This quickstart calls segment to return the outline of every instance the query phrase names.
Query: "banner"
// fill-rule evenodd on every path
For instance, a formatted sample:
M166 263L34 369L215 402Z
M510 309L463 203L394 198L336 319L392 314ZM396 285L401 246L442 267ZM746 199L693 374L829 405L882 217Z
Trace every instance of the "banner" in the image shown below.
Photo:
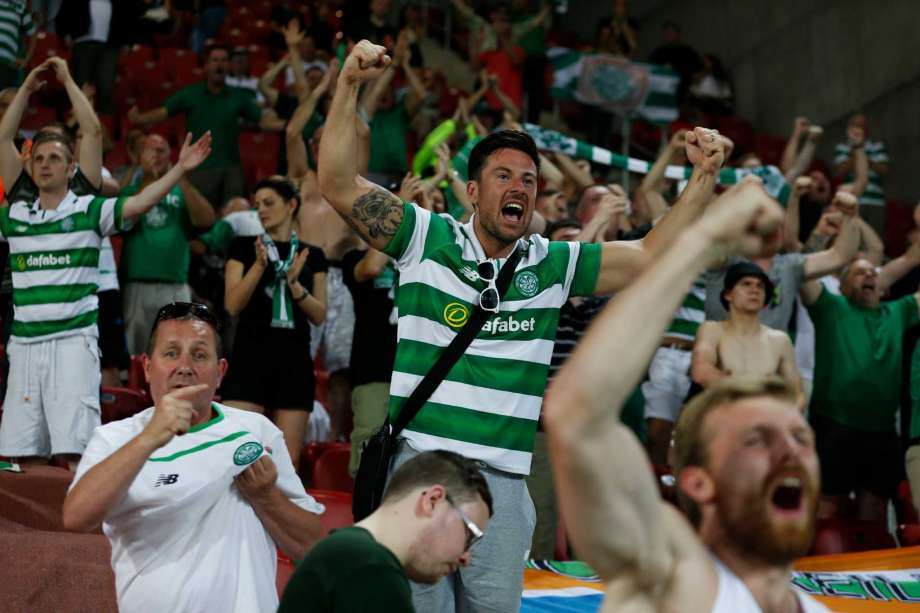
M600 164L626 170L639 174L648 174L653 164L649 161L628 157L565 135L557 131L544 128L534 124L526 123L522 126L535 142L538 149L564 153L572 157L588 160ZM720 170L718 182L723 185L733 185L749 174L753 174L761 178L767 193L785 205L790 189L782 173L777 167L770 165L751 169L726 167ZM681 181L689 179L692 173L692 166L667 166L665 173L666 178Z
M905 548L804 558L796 563L791 582L798 589L810 595L834 612L845 613L875 612L880 613L915 612L920 601L920 547ZM604 587L600 580L587 565L581 562L532 561L526 564L521 613L593 613L599 610L603 599Z
M630 61L605 54L585 53L555 46L547 51L547 55L554 69L554 80L550 91L551 95L560 100L577 100L623 114L640 117L657 124L668 123L678 118L677 100L678 76L669 66L657 65Z

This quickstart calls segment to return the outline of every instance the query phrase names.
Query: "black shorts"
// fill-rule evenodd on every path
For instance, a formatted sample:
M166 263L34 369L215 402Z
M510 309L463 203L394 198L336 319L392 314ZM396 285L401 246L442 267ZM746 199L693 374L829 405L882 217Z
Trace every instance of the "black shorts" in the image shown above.
M852 491L866 490L884 498L894 498L904 474L904 457L897 433L893 430L880 432L859 430L838 423L822 415L811 414L810 421L815 433L816 449L821 465L822 493L834 496L845 495Z
M229 364L227 375L220 390L221 397L226 400L240 400L259 404L268 410L279 409L292 409L312 411L315 389L315 381L309 339L291 339L290 331L270 329L257 332L241 327L237 332L232 352L228 360Z
M121 295L118 290L107 290L98 293L98 326L99 334L98 343L101 355L101 368L117 368L121 370L127 370L130 365L130 358L127 348Z

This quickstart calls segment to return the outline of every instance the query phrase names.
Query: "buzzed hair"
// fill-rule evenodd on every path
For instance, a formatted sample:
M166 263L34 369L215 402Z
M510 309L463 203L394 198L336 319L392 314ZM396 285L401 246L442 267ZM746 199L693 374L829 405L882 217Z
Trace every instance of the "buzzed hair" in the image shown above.
M477 496L481 498L488 508L489 516L493 515L493 505L492 496L487 483L476 462L456 453L444 450L436 450L423 452L407 461L398 468L388 484L381 504L400 499L419 487L442 485L456 503L474 502Z
M792 403L796 403L797 397L796 391L783 379L774 375L769 376L734 376L717 381L696 396L682 409L674 430L673 455L673 471L676 476L687 466L696 466L705 467L708 462L708 451L709 441L704 432L705 419L716 408L748 398L765 396ZM697 504L678 488L678 498L681 507L693 525L698 528L701 519L701 513Z

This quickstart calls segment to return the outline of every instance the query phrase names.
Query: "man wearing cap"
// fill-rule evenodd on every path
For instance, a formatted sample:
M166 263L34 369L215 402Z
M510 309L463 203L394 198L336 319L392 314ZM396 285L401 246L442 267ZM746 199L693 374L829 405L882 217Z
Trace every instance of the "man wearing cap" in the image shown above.
M800 409L804 407L804 398L791 340L787 334L760 323L759 314L770 303L775 291L774 285L762 268L750 262L736 262L727 269L720 299L728 314L728 320L718 322L712 321L704 322L698 329L691 362L691 378L698 385L704 388L726 377L742 375L755 375L760 376L779 375L798 393Z
M841 211L840 220L836 239L831 247L814 253L779 253L782 243L782 231L778 230L776 234L766 242L761 253L750 260L732 258L727 261L725 267L709 271L700 276L706 287L705 306L705 319L719 321L726 319L728 315L723 296L727 267L734 263L744 261L755 264L762 269L773 283L775 289L767 298L766 308L759 311L759 321L773 329L787 332L795 312L796 296L803 283L837 272L854 258L858 250L861 235L855 206Z

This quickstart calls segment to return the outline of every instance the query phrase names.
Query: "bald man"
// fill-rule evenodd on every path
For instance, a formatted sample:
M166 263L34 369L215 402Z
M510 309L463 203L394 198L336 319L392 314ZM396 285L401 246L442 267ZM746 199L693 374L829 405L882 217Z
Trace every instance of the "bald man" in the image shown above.
M190 258L188 244L194 228L209 228L215 221L214 208L184 176L160 202L138 220L133 229L125 235L121 266L124 274L124 311L128 350L133 355L143 354L157 310L164 304L177 301L191 301L191 292L187 282ZM131 185L122 190L121 195L134 194L165 174L171 166L171 149L168 141L157 133L146 136L141 154L142 177L139 183Z

